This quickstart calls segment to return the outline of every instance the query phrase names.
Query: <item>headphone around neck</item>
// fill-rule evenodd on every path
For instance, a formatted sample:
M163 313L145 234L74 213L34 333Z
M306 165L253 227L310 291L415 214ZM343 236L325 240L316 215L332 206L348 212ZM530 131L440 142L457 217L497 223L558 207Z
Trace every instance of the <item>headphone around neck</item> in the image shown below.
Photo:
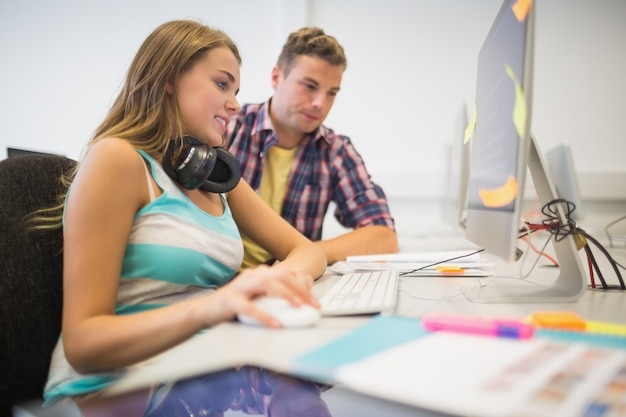
M241 176L241 168L236 158L224 148L215 148L203 143L191 136L185 136L171 141L163 160L163 168L170 177L186 189L200 189L208 192L223 193L230 191L239 183ZM179 158L174 158L176 151L182 147Z

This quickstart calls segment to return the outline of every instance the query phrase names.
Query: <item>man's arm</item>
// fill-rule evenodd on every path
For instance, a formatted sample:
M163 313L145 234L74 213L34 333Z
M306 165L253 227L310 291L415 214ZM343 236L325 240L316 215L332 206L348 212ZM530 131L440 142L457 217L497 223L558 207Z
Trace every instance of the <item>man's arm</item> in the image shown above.
M326 255L328 264L344 260L349 256L383 253L396 253L398 250L398 243L396 233L387 227L378 225L371 225L358 228L339 236L330 239L314 242L323 249Z

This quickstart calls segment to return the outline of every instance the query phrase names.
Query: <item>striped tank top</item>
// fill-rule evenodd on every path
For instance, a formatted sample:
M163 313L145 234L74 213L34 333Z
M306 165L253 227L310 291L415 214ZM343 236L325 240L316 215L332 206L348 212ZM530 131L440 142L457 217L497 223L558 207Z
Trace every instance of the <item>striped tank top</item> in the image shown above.
M169 177L158 163L144 152L137 150L150 166L150 174L163 192L139 211L135 216L123 261L121 277L117 298L116 313L122 315L160 307L222 286L231 280L240 266L243 256L243 248L240 235L224 195L221 196L225 208L222 216L213 216L203 211L187 198ZM86 375L75 372L66 360L60 339L53 354L48 381L45 388L44 397L48 404L67 396L80 395L100 390L112 384L119 375L118 371Z

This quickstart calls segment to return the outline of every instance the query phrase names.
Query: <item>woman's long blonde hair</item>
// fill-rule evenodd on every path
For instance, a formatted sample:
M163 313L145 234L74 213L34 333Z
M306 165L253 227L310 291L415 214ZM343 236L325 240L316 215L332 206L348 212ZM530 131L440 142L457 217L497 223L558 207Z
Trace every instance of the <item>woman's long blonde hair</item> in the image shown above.
M193 20L174 20L160 25L148 36L139 49L129 68L123 87L104 120L97 128L87 146L87 153L94 143L109 136L128 140L135 148L143 150L157 160L161 161L172 137L173 133L182 138L185 132L175 92L180 75L191 69L194 64L214 48L225 47L230 49L240 65L241 59L237 46L223 31L209 27ZM62 176L63 192L56 206L36 212L33 218L38 228L52 228L61 227L65 195L78 167ZM170 86L174 94L166 93L166 86Z

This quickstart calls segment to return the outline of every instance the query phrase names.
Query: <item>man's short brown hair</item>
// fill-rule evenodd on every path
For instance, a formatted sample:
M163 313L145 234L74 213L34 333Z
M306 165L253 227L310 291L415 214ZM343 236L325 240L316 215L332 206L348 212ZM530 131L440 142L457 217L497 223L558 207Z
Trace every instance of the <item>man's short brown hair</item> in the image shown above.
M296 58L301 55L311 56L320 58L332 65L342 66L344 71L347 66L347 60L343 48L334 37L326 34L322 29L315 27L304 27L290 34L279 56L277 64L286 76L290 71Z

